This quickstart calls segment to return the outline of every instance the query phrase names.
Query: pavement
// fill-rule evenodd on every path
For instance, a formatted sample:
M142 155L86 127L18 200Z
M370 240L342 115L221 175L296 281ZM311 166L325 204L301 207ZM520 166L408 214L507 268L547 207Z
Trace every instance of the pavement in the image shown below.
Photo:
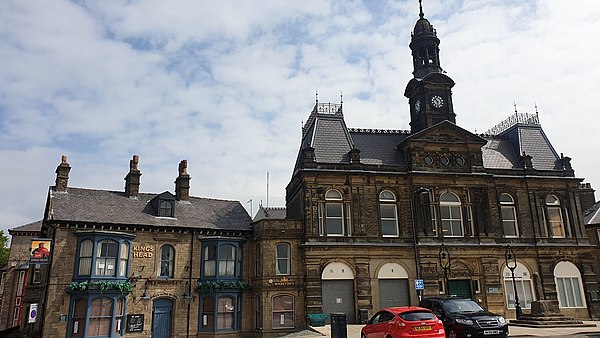
M584 321L585 324L589 324L589 327L569 327L547 328L536 328L516 326L509 324L509 337L544 337L548 338L552 337L589 338L600 338L600 321ZM311 331L315 331L313 335L303 337L331 337L331 329L330 325L324 325L326 326L311 327ZM365 325L347 325L347 337L352 338L359 338L361 329Z

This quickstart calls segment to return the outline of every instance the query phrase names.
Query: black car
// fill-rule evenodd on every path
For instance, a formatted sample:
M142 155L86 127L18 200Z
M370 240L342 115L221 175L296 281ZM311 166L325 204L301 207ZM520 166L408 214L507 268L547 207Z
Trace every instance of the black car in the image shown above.
M452 338L462 337L467 338L481 337L490 338L503 338L508 336L508 325L504 317L488 312L476 302L468 298L460 297L435 297L423 299L419 304L420 307L428 308L432 311L443 321L447 337Z

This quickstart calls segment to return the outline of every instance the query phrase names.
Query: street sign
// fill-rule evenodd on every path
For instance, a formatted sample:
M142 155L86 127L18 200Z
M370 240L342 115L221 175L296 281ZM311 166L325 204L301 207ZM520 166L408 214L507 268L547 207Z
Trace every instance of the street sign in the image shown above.
M421 279L416 279L415 282L415 289L418 290L423 290L424 288L424 281Z

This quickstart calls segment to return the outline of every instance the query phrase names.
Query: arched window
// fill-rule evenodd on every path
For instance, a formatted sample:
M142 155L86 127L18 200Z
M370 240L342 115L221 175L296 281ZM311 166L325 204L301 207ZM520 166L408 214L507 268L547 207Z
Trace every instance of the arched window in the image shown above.
M128 274L130 249L130 240L129 236L115 236L112 234L97 232L95 233L81 233L79 236L74 276L75 279L88 278L92 276L123 278L127 278Z
M164 200L160 200L159 205L158 216L163 217L173 217L173 213L172 209L173 209L172 201Z
M395 237L399 236L397 214L396 198L394 194L390 191L384 189L379 195L380 222L381 226L381 232L383 237Z
M93 241L87 239L80 242L79 249L79 260L78 275L90 275L91 273L92 256L93 248Z
M545 200L546 208L546 218L548 226L551 232L551 237L558 237L560 238L565 237L565 230L562 213L560 200L556 196L552 195L548 195Z
M443 237L459 237L464 236L462 214L461 208L462 204L458 196L453 193L447 192L441 194L440 199L440 217L442 233Z
M163 245L160 250L160 277L168 278L172 278L174 275L174 259L175 253L174 248L170 245Z
M281 295L272 297L272 315L273 321L272 323L273 329L289 329L295 327L294 322L294 297L290 295Z
M514 201L511 195L504 193L499 198L503 225L503 232L505 237L519 237L518 229L516 209Z
M286 243L280 243L276 245L276 275L290 275L290 257L291 259L290 250L290 244Z
M531 308L531 303L534 299L533 293L531 275L528 269L518 261L514 271L515 277L515 283L513 287L512 271L505 266L503 271L504 283L504 287L507 303L507 307L513 309L515 308L515 297L514 290L516 286L520 307L527 309Z
M558 293L559 306L562 308L585 308L586 306L585 300L583 296L584 292L581 281L581 275L579 269L571 262L564 261L557 264L554 269L554 273L557 293Z
M129 243L125 242L122 242L121 245L120 255L119 268L118 276L121 277L125 277L127 276L127 272L129 255Z
M350 203L344 203L342 194L338 190L330 189L325 194L325 202L318 203L318 230L320 236L351 236L351 218Z

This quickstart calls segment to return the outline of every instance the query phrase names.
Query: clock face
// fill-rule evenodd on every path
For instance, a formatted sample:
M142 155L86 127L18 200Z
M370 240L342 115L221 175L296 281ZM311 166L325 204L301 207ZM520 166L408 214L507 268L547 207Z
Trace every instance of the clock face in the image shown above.
M421 107L420 101L416 101L414 104L414 110L417 112L419 112Z
M432 97L431 100L432 105L436 108L439 108L443 106L444 102L442 98L440 96L436 95Z

